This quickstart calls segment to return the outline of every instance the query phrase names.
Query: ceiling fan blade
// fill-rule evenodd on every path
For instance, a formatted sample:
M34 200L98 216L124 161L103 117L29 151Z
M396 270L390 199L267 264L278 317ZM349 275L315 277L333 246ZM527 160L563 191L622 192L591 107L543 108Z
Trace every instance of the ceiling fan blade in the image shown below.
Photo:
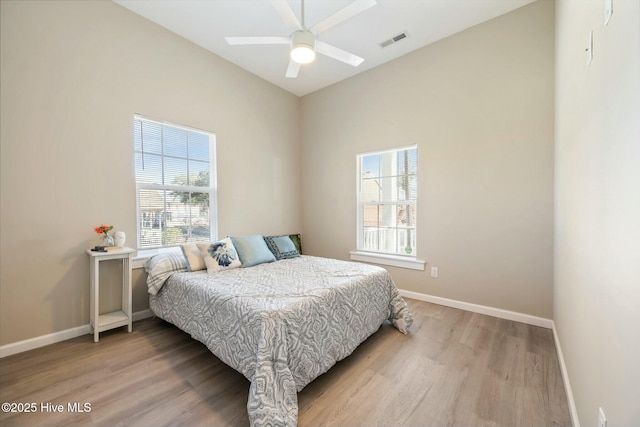
M316 34L320 34L337 25L355 16L376 5L376 0L357 0L344 8L311 27L310 30Z
M315 47L317 52L324 55L353 66L357 66L361 64L365 60L358 56L340 49L334 46L328 44L319 40L316 40Z
M297 63L292 60L290 60L287 70L286 75L287 78L296 78L299 72L300 68L300 64Z
M298 29L302 28L302 27L297 17L291 8L287 0L271 0L272 5L276 10L280 16L283 21L289 26L293 28Z
M259 45L282 44L290 44L290 40L289 37L269 36L249 36L245 37L225 37L225 39L229 45Z

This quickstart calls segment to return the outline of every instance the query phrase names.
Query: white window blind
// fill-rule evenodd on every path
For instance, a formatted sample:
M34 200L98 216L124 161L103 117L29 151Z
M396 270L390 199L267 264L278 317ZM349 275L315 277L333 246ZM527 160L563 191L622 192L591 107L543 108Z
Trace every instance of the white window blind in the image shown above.
M417 170L417 146L357 155L358 185L357 245L359 251L405 256L416 258L416 232Z
M215 140L214 134L177 125L150 120L139 116L134 116L134 140L138 230L138 249L145 249L174 246L189 242L209 242L217 237L216 199Z

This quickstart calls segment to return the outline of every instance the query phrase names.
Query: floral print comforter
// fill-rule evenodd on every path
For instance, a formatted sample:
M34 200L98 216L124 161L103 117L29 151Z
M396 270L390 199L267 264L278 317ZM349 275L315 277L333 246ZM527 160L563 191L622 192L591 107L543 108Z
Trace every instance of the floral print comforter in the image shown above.
M308 256L302 256L245 268L241 268L210 274L203 272L175 272L156 295L150 295L150 308L157 316L172 323L206 345L218 358L244 375L251 382L247 407L251 426L297 426L297 392L340 360L346 357L388 319L403 333L407 333L413 319L387 270L372 265Z

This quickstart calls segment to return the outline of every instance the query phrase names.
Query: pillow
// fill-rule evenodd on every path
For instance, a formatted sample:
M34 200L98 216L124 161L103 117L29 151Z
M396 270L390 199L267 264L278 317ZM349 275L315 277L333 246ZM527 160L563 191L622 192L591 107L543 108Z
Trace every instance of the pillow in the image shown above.
M203 257L200 248L203 244L188 243L181 245L182 251L187 263L188 271L196 271L203 270L207 268ZM211 244L207 244L205 246L207 247Z
M299 254L302 254L301 243L301 238L300 234L292 234L294 235L289 235L290 238L294 244Z
M277 260L299 257L300 255L296 247L291 239L288 235L284 235L280 236L265 236L264 239L267 245L270 250L274 255Z
M276 260L275 257L268 247L264 240L263 236L259 235L254 235L250 236L232 237L231 238L240 258L243 267L251 267L263 263L272 262Z
M162 254L155 255L145 262L144 267L148 275L147 280L148 292L154 296L158 293L165 282L174 272L187 271L187 264L184 257L175 253L164 253Z
M228 270L240 267L241 263L240 259L231 239L228 237L219 241L204 245L199 243L199 245L208 273L214 273L224 270Z

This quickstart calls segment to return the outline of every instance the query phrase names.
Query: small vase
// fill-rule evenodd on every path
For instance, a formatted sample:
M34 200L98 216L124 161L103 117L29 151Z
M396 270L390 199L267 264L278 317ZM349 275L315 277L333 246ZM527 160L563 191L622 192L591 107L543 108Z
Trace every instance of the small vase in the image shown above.
M113 237L107 235L102 235L100 238L99 242L99 246L110 247L115 246Z
M126 234L122 231L118 231L114 233L114 240L115 246L119 247L123 247L125 243L126 238Z

